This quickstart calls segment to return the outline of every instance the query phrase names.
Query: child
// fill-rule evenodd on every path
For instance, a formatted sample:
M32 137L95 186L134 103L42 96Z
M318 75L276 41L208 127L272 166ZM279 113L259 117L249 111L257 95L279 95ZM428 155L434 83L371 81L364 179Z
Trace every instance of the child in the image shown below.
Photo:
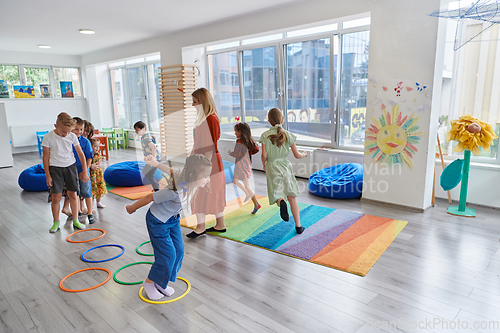
M290 148L295 158L301 159L307 156L307 152L299 152L295 144L296 136L282 128L282 124L284 120L283 113L277 108L272 108L268 113L268 121L273 127L261 135L259 142L262 143L262 162L267 178L267 186L270 205L276 203L280 208L280 215L283 220L288 221L289 217L287 209L286 198L288 199L295 223L297 233L301 234L305 228L301 226L299 209L296 198L300 193L297 182L293 173L292 167L290 162L287 158Z
M251 214L256 214L261 207L257 200L255 195L250 186L249 179L251 175L252 163L250 157L258 152L258 147L252 137L250 128L248 124L244 122L240 122L234 126L234 130L237 141L235 145L234 151L228 150L229 155L235 158L235 165L233 179L233 183L241 189L246 195L245 201L251 198L254 204L254 209Z
M84 120L84 133L83 135L90 141L92 138L94 134L94 127L90 121Z
M156 148L154 138L147 132L145 122L139 121L134 124L134 128L137 135L141 137L141 144L143 149L144 159L146 160L148 156L153 156L154 159L159 162L161 160ZM150 165L146 164L142 171L143 175L147 178L155 191L159 191L159 185L156 181L154 177L157 168Z
M93 152L93 157L90 168L90 176L92 188L92 196L96 199L98 208L105 208L105 205L101 203L101 199L103 195L107 194L107 190L103 176L102 170L100 166L100 160L103 158L100 154L100 141L96 138L92 138L91 141Z
M88 177L87 173L77 174L76 160L73 151L74 148L82 165L86 170L86 160L77 137L72 131L76 121L71 118L67 113L63 112L58 115L54 130L45 135L42 142L43 150L43 163L45 171L47 185L49 186L52 198L51 206L53 218L53 225L49 230L50 233L58 232L60 223L59 218L60 203L62 196L63 187L66 183L67 193L72 209L73 225L75 229L84 229L85 225L81 224L78 220L78 203L77 199L78 183L78 176L83 182L88 181Z
M84 127L85 125L84 120L78 117L73 117L76 123L72 131L77 137L82 151L86 159L86 164L87 168L83 169L81 164L77 157L77 153L74 148L73 151L76 161L77 171L79 175L79 189L78 193L80 197L79 204L78 217L82 217L83 207L83 202L84 200L87 208L89 224L93 224L95 221L92 210L92 188L89 176L89 169L93 157L92 148L89 140L84 135ZM65 200L62 212L67 214L69 207L69 203ZM85 173L87 181L83 181L81 176Z
M205 186L209 181L212 166L210 160L203 155L195 154L187 158L185 166L181 173L174 173L171 168L158 162L151 156L145 159L148 165L159 168L171 176L168 186L160 191L151 193L125 208L129 214L134 213L137 209L153 202L146 215L146 223L154 253L154 262L148 275L143 284L144 289L150 300L157 300L165 296L170 296L175 292L172 287L167 286L169 281L175 282L179 270L182 264L184 253L184 245L180 225L179 217L183 207L187 205L187 199L191 198L196 188Z

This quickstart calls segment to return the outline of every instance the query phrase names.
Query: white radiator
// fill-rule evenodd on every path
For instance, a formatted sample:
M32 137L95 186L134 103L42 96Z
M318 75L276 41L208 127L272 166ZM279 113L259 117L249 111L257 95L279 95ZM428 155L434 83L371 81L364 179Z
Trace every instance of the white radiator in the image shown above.
M36 133L38 131L50 131L54 129L54 124L46 124L44 125L36 125L14 126L10 126L10 130L12 145L15 147L37 146L37 142Z
M311 174L317 171L316 165L314 163L314 148L297 146L299 151L306 151L308 155L307 157L300 159L296 159L293 155L291 149L287 159L291 162L294 173L296 177L309 178ZM259 170L263 171L263 168L261 160L261 152L257 153L257 154L252 156L252 169Z

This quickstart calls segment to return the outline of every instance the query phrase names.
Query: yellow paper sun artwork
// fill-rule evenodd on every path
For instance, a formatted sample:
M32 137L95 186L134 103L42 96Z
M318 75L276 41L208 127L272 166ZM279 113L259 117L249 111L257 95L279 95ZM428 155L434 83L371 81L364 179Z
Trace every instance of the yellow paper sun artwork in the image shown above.
M420 127L416 125L420 117L414 117L414 112L409 116L402 118L402 114L399 111L399 105L394 105L391 112L382 110L382 114L378 120L372 116L373 123L370 128L366 130L365 149L365 154L373 154L372 163L380 162L393 165L405 163L411 171L413 166L412 159L414 154L418 151L415 146L426 133L417 131Z

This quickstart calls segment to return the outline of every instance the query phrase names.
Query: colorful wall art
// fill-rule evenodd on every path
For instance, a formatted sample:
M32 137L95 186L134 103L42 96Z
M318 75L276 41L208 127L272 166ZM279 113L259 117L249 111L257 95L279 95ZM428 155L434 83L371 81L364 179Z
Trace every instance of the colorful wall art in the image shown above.
M15 85L12 87L14 88L14 92L15 98L35 98L34 88L33 86Z
M417 131L420 127L416 124L421 116L415 117L415 112L408 116L403 117L399 109L399 105L393 105L391 111L382 110L382 115L377 119L372 116L372 122L371 127L366 130L365 149L365 154L372 154L372 163L385 163L390 165L401 164L406 164L411 171L413 166L412 159L414 155L418 150L415 145L419 143L420 137L427 133Z
M41 97L44 98L50 98L51 96L51 92L50 85L48 84L40 84Z
M70 98L74 97L72 83L71 81L60 81L61 92L61 96L64 98Z

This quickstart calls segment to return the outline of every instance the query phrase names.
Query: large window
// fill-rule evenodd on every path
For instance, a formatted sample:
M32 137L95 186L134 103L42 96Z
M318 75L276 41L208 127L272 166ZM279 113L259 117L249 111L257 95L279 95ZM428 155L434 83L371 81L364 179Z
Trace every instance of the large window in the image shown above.
M494 127L496 134L500 136L500 96L498 92L500 87L500 30L498 25L494 25L477 36L470 41L454 51L457 26L457 20L448 20L447 25L444 68L442 83L442 93L438 131L443 153L450 155L459 156L463 154L453 152L456 141L446 142L446 134L450 129L450 121L456 119L465 114L469 114L476 118L489 123ZM480 147L480 157L473 156L473 161L490 163L499 162L498 156L498 139L494 139L494 144L487 153ZM470 20L462 23L458 28L467 31L480 31L486 28L490 23Z
M277 65L276 46L268 47L247 50L243 51L243 62L244 84L243 94L244 98L245 121L251 126L254 136L258 136L267 129L268 125L266 119L266 111L274 107L278 107L277 84Z
M113 105L114 123L116 127L128 128L132 128L134 123L138 121L144 121L149 129L147 130L159 131L161 118L159 77L160 63L151 61L160 58L152 56L151 59L145 58L134 59L115 63L109 65L111 82Z
M110 70L113 106L114 114L114 122L115 126L123 128L131 128L130 117L128 116L126 104L127 104L126 98L125 87L126 80L124 75L125 69L119 68Z
M369 31L364 31L355 33L343 34L342 38L341 80L340 85L341 91L340 95L339 118L339 146L356 146L361 144L364 139L368 74L368 61ZM362 134L358 137L362 139L357 142L358 136L354 133Z
M81 97L82 95L80 84L80 73L79 68L44 66L16 65L0 65L0 82L0 98L14 98L14 94L13 85L22 85L33 86L35 94L35 98L52 98L57 97L62 98L60 81L68 81L72 83L65 85L66 89L69 85L73 91L69 93L73 97ZM4 87L7 88L8 94L4 91Z
M50 85L49 68L33 67L24 67L24 72L26 80L26 85L33 86L35 91L35 97L41 96L41 91L40 84Z
M296 135L299 143L316 146L345 147L352 149L363 149L367 88L368 67L369 31L370 18L365 16L354 20L340 20L325 25L241 40L207 47L209 88L213 95L221 118L222 136L234 137L232 125L238 118L247 122L251 126L253 135L257 137L269 127L266 117L267 112L274 107L281 108L286 118L284 127Z

